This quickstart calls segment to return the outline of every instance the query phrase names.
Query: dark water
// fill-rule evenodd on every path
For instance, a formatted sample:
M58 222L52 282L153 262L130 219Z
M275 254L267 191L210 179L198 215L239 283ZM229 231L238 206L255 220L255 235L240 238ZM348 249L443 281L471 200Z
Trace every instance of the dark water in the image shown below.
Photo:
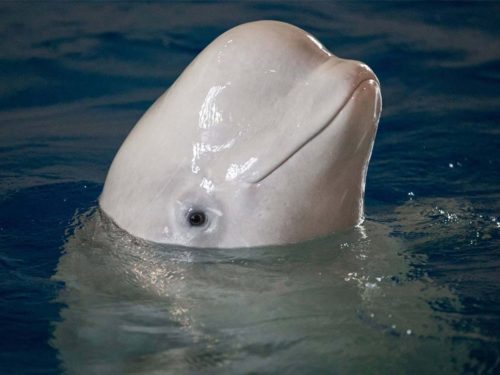
M500 91L500 6L495 3L220 3L145 4L141 3L0 3L0 300L1 328L0 373L74 373L254 372L286 373L449 373L494 374L500 372L500 205L499 201ZM337 56L362 60L370 65L381 80L384 108L368 175L366 195L367 222L364 227L324 239L285 248L204 252L150 247L113 230L93 211L108 167L121 141L150 103L164 91L201 49L220 33L240 23L259 19L274 19L290 22L312 33Z

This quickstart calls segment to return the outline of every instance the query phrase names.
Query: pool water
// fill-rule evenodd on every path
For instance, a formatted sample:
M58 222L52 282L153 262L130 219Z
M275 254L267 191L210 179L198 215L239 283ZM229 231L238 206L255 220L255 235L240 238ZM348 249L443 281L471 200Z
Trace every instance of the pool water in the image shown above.
M358 373L495 374L500 372L500 124L500 37L500 5L496 3L328 3L324 2L148 3L20 3L0 3L0 294L1 329L0 374L61 373ZM223 250L158 246L130 237L104 218L96 207L107 169L119 145L140 116L212 39L237 24L262 18L288 21L312 33L336 55L368 62L381 80L384 107L366 183L366 221L361 227L304 243L281 247Z

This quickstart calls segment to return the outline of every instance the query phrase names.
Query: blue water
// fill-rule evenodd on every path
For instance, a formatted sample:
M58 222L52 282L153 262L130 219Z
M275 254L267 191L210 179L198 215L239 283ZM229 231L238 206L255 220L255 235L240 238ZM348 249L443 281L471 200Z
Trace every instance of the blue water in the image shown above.
M77 367L93 373L153 373L157 371L205 372L392 373L450 373L495 374L500 372L500 158L500 31L500 5L496 3L269 3L265 2L149 4L145 3L0 3L0 333L0 373L11 374L74 372ZM63 268L80 252L99 264L85 246L91 249L81 215L96 206L108 166L124 137L150 104L172 83L188 63L216 36L239 23L260 19L288 21L312 33L337 56L366 61L381 81L384 107L366 184L367 234L348 233L301 246L299 257L295 248L231 255L231 261L244 268L222 268L245 282L249 270L269 280L284 280L283 268L294 272L298 263L304 265L295 279L283 281L290 289L312 283L317 287L311 294L298 294L320 318L269 326L251 325L265 314L257 309L251 313L231 305L250 303L273 310L272 299L260 302L250 298L250 291L213 277L209 264L226 265L228 254L215 253L213 260L194 252L192 265L181 267L191 291L198 291L200 279L212 281L208 295L221 299L210 308L218 313L207 317L199 298L178 296L163 313L192 302L192 317L205 322L202 338L196 338L194 323L189 334L176 331L180 320L153 320L157 300L150 296L147 303L128 295L121 300L86 300L85 308L75 309L80 294L72 294L67 275L78 268ZM372 271L359 266L372 279L383 267L377 254L393 247L395 252L380 257L394 269L390 284L380 283L381 296L350 298L352 276L338 278L348 286L311 281L314 274L353 267L368 253L375 265ZM141 327L167 327L160 338L152 334L130 337L108 322L106 313L95 309L105 302L124 314L118 318ZM100 334L90 330L82 333L74 322L89 317L99 317L92 323L118 338L112 350ZM273 301L303 314L305 307L288 295ZM230 320L224 307L235 308L252 332ZM120 310L125 300L145 308L143 315ZM344 311L330 301L321 307L324 296L343 302ZM321 331L329 337L327 341L303 333ZM148 366L138 360L128 367L127 359L152 358ZM382 311L386 315L374 324L372 314ZM74 282L82 288L88 280L83 275ZM133 258L157 263L134 251ZM84 350L99 352L99 362ZM398 328L393 328L392 315L399 317ZM350 259L346 246L358 250ZM107 240L98 237L99 246ZM99 367L101 361L112 367Z

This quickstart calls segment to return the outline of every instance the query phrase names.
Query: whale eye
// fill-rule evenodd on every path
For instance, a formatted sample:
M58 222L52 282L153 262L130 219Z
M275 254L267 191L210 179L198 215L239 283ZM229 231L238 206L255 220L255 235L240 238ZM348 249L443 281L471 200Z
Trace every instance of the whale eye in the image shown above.
M188 218L187 216L188 221L191 226L202 226L206 223L207 219L205 213L201 211L193 211L188 213Z

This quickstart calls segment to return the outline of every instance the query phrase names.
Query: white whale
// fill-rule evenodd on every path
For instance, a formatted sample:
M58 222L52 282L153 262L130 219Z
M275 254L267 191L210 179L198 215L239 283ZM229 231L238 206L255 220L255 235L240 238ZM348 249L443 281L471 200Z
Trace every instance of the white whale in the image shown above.
M380 85L373 72L364 63L337 58L311 35L293 25L272 21L259 21L238 26L221 35L199 54L169 89L148 110L129 134L112 163L99 201L101 209L120 227L133 235L153 242L177 244L193 247L241 247L293 243L345 229L362 222L365 180L381 109Z

